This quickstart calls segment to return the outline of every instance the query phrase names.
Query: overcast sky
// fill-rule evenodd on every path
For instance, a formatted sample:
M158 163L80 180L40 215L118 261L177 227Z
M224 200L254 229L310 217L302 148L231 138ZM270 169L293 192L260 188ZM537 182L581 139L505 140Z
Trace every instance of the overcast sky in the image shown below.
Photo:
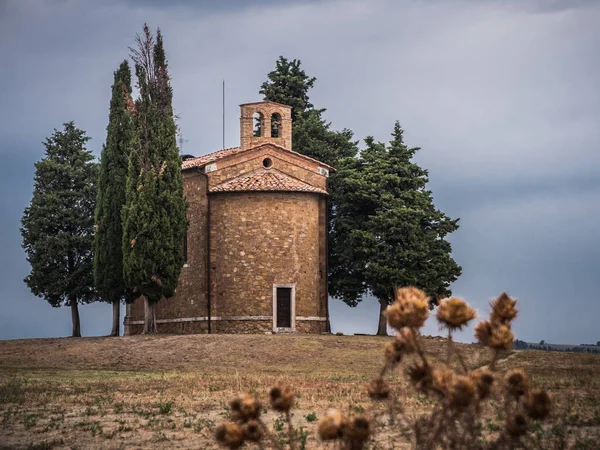
M422 146L416 161L429 170L436 206L452 217L460 217L461 228L451 237L455 258L464 271L452 289L486 316L488 301L505 290L519 299L521 312L515 324L516 336L522 340L558 343L594 343L600 339L600 81L600 1L566 0L490 0L234 1L0 0L0 339L70 335L70 311L66 308L53 309L42 299L33 296L22 281L29 271L19 234L20 216L32 197L34 163L43 156L42 140L71 119L92 137L89 146L98 156L105 136L113 72L124 58L144 22L163 30L172 79L175 106L185 138L184 152L201 155L221 148L221 81L226 81L226 147L239 145L239 104L262 99L257 92L279 55L300 59L308 75L318 77L310 96L314 106L327 108L325 115L335 129L350 128L358 140L370 135L381 141L388 140L395 120L401 121L408 146ZM375 300L367 299L356 309L331 301L332 331L371 333L375 330L378 310ZM111 306L98 304L81 308L83 335L101 335L110 331ZM472 330L462 333L461 340L472 341ZM427 324L427 333L437 333L436 323Z

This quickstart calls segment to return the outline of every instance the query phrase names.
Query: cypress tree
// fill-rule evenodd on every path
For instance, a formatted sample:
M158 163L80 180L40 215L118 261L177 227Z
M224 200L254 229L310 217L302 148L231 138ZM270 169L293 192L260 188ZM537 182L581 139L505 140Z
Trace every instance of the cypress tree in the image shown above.
M187 224L186 220L180 157L176 141L176 128L172 105L172 92L161 31L157 30L156 41L146 24L143 35L136 38L137 48L131 50L135 66L139 96L136 102L135 122L136 134L134 149L130 154L126 187L126 202L123 212L123 260L125 281L134 294L144 298L145 309L144 334L157 332L154 310L156 302L174 295L183 262L183 241Z
M102 149L95 217L96 229L94 243L94 276L98 292L103 300L112 303L113 316L111 336L118 336L120 324L120 305L127 292L123 274L123 254L122 249L123 233L121 213L125 200L125 188L129 156L133 142L134 132L133 118L129 110L132 105L131 72L127 61L123 61L114 75L106 142Z
M369 137L365 140L366 146L355 163L344 168L338 192L340 200L333 231L336 248L332 294L354 307L368 291L380 302L380 315L377 335L386 335L386 322L383 313L393 298L394 286L417 286L429 294L431 307L437 303L438 299L451 295L450 283L456 280L461 273L461 268L451 257L451 245L446 239L447 235L458 229L458 219L451 219L434 206L431 191L427 190L428 173L411 160L419 148L409 148L404 144L401 126L396 122L389 147Z
M31 265L31 272L24 280L34 295L44 298L52 307L70 306L72 315L72 337L81 337L78 304L91 302L97 298L94 286L92 248L94 228L94 214L96 195L97 165L91 152L84 147L89 138L83 131L75 127L74 122L67 122L62 131L56 130L44 143L46 156L35 164L35 176L33 196L30 205L25 209L22 219L21 234L28 261Z

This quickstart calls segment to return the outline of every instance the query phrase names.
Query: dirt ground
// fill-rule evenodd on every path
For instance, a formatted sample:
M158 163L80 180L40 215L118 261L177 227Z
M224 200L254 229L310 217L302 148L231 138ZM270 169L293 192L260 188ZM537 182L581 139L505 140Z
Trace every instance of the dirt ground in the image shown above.
M228 401L241 391L255 393L266 405L269 388L275 385L291 385L297 397L292 420L297 433L306 448L317 448L315 429L317 421L329 408L336 407L347 413L382 417L388 406L370 401L365 386L377 373L383 362L382 346L391 338L360 336L266 335L188 335L184 336L140 336L113 338L43 339L0 341L0 449L61 449L214 448L213 429L228 418ZM572 448L597 448L600 425L600 355L530 351L516 351L503 355L498 369L521 367L530 372L534 383L548 389L553 398L555 410L550 424L534 433L565 433ZM429 408L428 400L408 389L401 369L389 379L408 414L416 414ZM385 420L375 423L374 439L368 446L372 449L410 448L410 443L387 431ZM476 345L459 345L469 368L480 367L489 361L489 351ZM270 411L264 417L277 439L283 444L287 436L282 418ZM446 342L442 339L424 339L425 351L436 360L444 360ZM493 408L486 414L485 425L491 434L501 426L497 412Z

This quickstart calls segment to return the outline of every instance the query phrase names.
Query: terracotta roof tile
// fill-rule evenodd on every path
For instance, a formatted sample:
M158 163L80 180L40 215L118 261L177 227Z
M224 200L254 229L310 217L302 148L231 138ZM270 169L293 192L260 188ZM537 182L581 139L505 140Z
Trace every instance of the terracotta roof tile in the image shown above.
M185 160L182 164L182 169L187 169L195 167L200 167L211 162L218 160L237 153L241 151L241 147L233 147L224 149L198 157Z
M285 191L308 192L327 194L325 190L313 186L279 172L268 170L263 170L247 176L236 178L211 188L209 192L224 192L247 191Z

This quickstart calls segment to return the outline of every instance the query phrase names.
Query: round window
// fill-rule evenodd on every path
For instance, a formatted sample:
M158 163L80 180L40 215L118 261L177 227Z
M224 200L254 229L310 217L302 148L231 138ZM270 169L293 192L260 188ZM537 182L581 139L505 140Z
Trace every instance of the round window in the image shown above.
M269 158L265 158L263 161L263 166L266 168L268 168L272 166L272 160Z

